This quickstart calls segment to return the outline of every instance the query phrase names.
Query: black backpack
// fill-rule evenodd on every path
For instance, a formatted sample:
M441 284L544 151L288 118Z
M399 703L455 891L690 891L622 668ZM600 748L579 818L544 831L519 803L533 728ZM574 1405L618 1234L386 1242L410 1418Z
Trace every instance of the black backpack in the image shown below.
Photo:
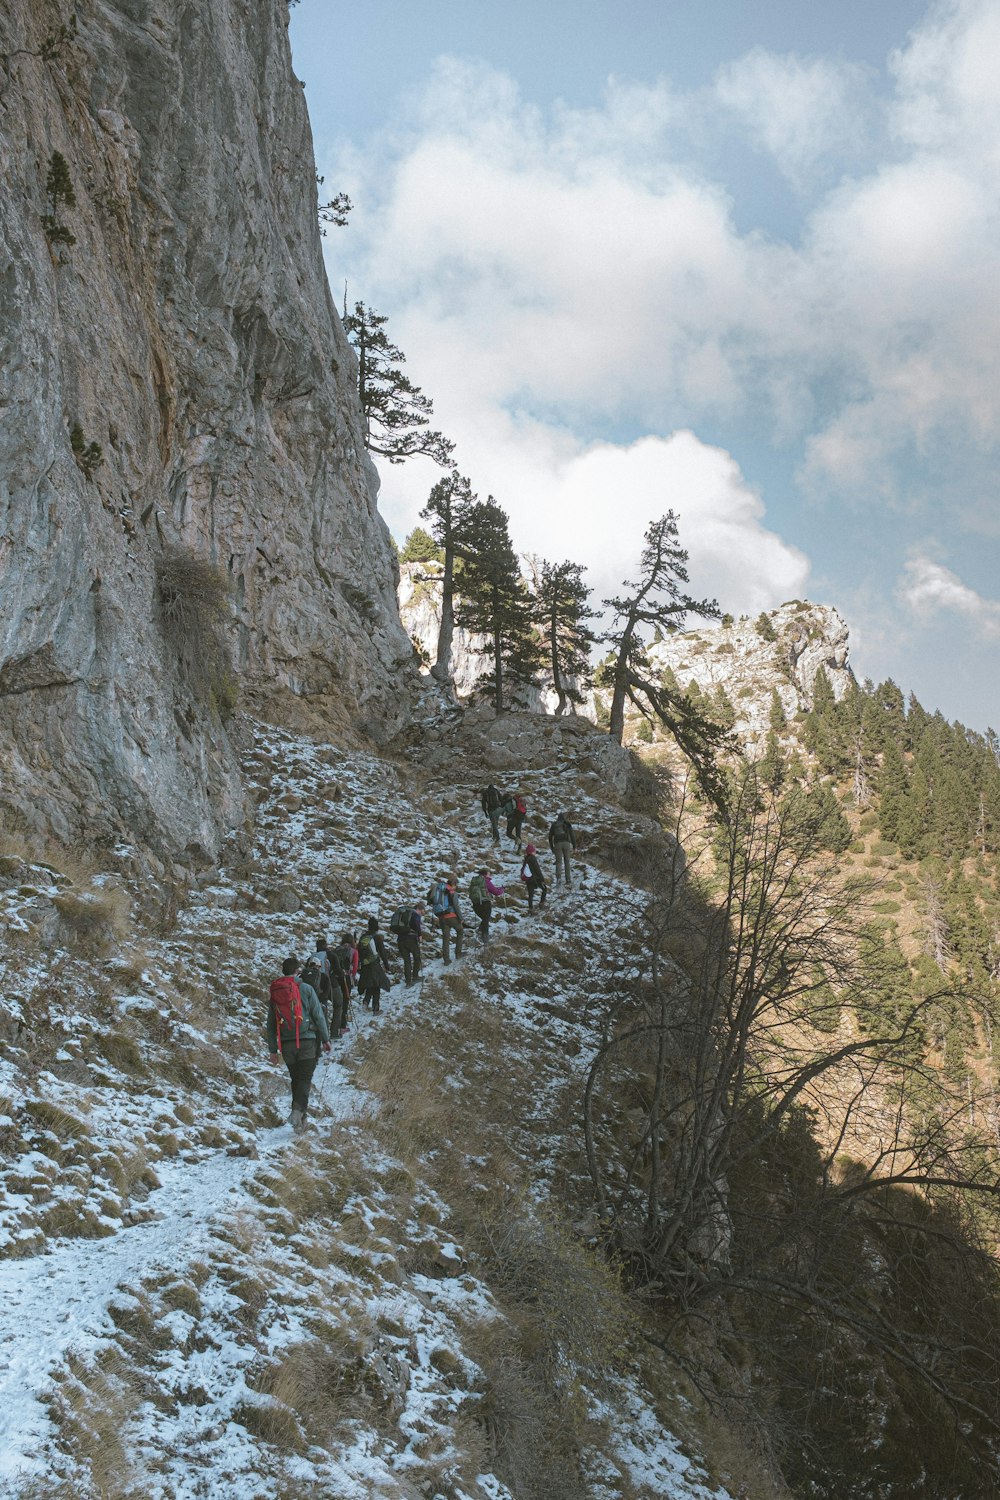
M484 789L482 796L482 804L483 810L487 812L499 808L501 804L501 794L495 785L491 784Z
M412 908L401 908L392 915L389 925L389 930L396 935L407 933L411 930L412 920Z
M571 828L569 824L565 819L558 818L552 826L551 831L551 837L553 842L571 842Z
M313 989L323 1002L330 998L330 976L321 969L315 959L309 959L300 975L300 980L305 984L312 984Z
M332 972L338 981L350 987L352 976L352 950L347 944L342 944L333 950L328 950L328 957L330 961Z

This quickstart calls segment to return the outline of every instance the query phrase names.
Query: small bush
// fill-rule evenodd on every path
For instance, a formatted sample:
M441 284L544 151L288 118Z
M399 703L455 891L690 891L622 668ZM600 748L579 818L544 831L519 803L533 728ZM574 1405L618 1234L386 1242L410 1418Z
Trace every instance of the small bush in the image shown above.
M103 461L103 452L101 446L95 441L87 443L82 427L77 421L70 429L70 442L75 462L88 480L92 478L94 473Z

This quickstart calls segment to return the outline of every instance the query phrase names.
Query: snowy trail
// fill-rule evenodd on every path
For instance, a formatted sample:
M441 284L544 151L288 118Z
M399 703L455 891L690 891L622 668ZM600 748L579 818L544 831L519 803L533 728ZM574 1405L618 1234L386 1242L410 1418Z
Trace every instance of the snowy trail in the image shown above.
M120 1286L137 1285L150 1270L178 1264L210 1237L212 1225L235 1207L244 1182L259 1166L254 1160L220 1154L196 1165L176 1163L162 1170L163 1186L149 1197L159 1217L102 1240L64 1242L42 1257L0 1263L0 1296L5 1314L0 1332L0 1475L13 1476L41 1446L49 1422L38 1393L49 1373L72 1349L79 1353L106 1337L112 1326L107 1308ZM272 1134L292 1140L291 1130L286 1128Z
M251 1370L316 1337L315 1314L336 1307L342 1328L358 1327L350 1369L388 1370L390 1398L394 1368L405 1371L399 1429L385 1450L364 1425L337 1451L311 1449L306 1472L346 1500L396 1490L399 1474L423 1474L424 1448L460 1457L451 1423L458 1397L436 1361L441 1351L462 1347L451 1306L492 1319L492 1297L467 1273L441 1278L437 1211L406 1220L400 1243L436 1246L435 1276L400 1275L390 1229L400 1205L381 1201L378 1171L350 1207L354 1228L329 1258L308 1230L267 1222L267 1177L300 1147L289 1127L270 1124L287 1105L286 1070L263 1062L261 976L275 973L285 954L305 952L310 932L336 933L422 896L442 867L467 873L486 860L514 896L496 912L489 949L482 950L466 905L466 957L451 977L526 1029L548 1031L552 1055L529 1112L536 1123L545 1116L545 1089L581 1066L579 1007L587 1001L581 972L571 971L569 992L552 957L577 943L596 951L604 911L622 896L622 883L579 858L577 890L553 894L547 912L525 921L514 850L484 850L486 828L475 804L449 787L409 792L398 771L364 752L338 752L261 726L251 767L268 787L259 808L252 870L242 876L223 873L183 909L171 937L145 945L143 977L116 999L118 1018L154 1028L166 1016L175 1048L204 1046L201 1015L185 1008L175 987L220 990L226 1007L220 1034L234 1026L257 1039L242 1053L240 1086L234 1092L232 1074L210 1073L196 1098L185 1079L150 1090L77 1085L46 1074L46 1098L80 1128L90 1156L146 1148L160 1184L139 1202L154 1215L101 1239L61 1239L42 1255L0 1263L0 1494L19 1493L18 1481L55 1473L76 1479L71 1450L58 1448L50 1399L76 1358L91 1367L125 1335L112 1315L141 1293L143 1312L173 1337L150 1353L148 1376L162 1398L129 1417L132 1453L153 1500L237 1500L282 1494L247 1416L264 1401ZM311 1109L317 1138L332 1124L362 1120L379 1106L341 1067L357 1041L447 1000L436 930L429 922L422 984L404 988L399 971L377 1022L354 997L350 1030L315 1074ZM259 1253L282 1288L275 1311L245 1326L225 1273L195 1277L205 1338L190 1340L192 1316L160 1293L200 1263L218 1263L220 1246L247 1222L259 1226L258 1239L222 1262L253 1278ZM100 1201L115 1185L95 1169L89 1198L84 1198L58 1142L59 1172L46 1171L44 1153L23 1156L15 1186L0 1203L17 1232L48 1204L66 1201L112 1224ZM626 1460L654 1494L724 1497L697 1482L637 1391L628 1401L648 1422ZM532 777L531 794L543 806L572 802L585 821L608 823L608 808L579 790L566 800L561 775ZM21 1110L21 1082L10 1067L0 1078L0 1130ZM300 904L294 912L257 899L258 893L282 892L292 870ZM455 1497L509 1495L495 1476L479 1473L473 1490L454 1488ZM219 942L233 909L239 909L240 943ZM371 1344L366 1329L388 1309L390 1327ZM363 1221L374 1238L362 1252L356 1232ZM283 1247L277 1265L267 1258L271 1243Z
M0 1262L0 1304L4 1309L0 1332L0 1480L25 1471L48 1435L49 1421L41 1395L50 1375L71 1351L84 1357L114 1332L109 1307L116 1295L158 1270L175 1269L191 1260L210 1241L214 1229L228 1216L251 1203L245 1188L261 1167L295 1142L291 1129L287 1126L257 1134L258 1160L218 1151L199 1163L175 1161L158 1167L161 1184L147 1200L156 1217L103 1239L63 1241L42 1256ZM346 1082L332 1061L317 1076L325 1122L357 1118L369 1104L364 1095Z

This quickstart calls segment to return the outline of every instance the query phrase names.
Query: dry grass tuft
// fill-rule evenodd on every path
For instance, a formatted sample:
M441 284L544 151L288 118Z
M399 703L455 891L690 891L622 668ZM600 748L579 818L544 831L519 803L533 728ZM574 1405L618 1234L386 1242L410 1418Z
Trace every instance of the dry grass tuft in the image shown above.
M90 1474L89 1491L104 1500L138 1500L139 1492L131 1479L128 1453L123 1435L142 1398L125 1357L114 1353L102 1361L102 1367L86 1363L72 1354L67 1358L67 1374L51 1394L49 1408L59 1447Z
M89 1135L89 1125L76 1115L45 1099L26 1100L24 1107L25 1112L41 1128L51 1132L64 1141L72 1140Z
M299 1450L305 1442L329 1449L336 1433L348 1422L361 1418L384 1430L392 1427L403 1405L402 1389L406 1378L390 1367L389 1360L373 1348L373 1339L366 1325L336 1324L324 1318L320 1336L288 1348L279 1359L260 1367L248 1383L262 1400L260 1407L253 1403L249 1414L258 1436L280 1448ZM295 1414L294 1430L284 1414ZM236 1418L248 1425L242 1415Z
M94 888L86 891L70 890L55 895L53 902L69 941L79 951L93 955L103 954L113 945L119 944L126 940L129 930L129 905L127 896L123 891Z

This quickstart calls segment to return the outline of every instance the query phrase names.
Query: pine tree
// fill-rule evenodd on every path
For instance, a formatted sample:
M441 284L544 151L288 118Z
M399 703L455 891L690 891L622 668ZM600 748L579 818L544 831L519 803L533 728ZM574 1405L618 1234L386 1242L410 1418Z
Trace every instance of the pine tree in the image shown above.
M614 614L614 625L602 638L613 646L614 660L609 732L620 745L623 739L625 706L628 701L645 717L655 716L668 728L697 769L707 795L722 801L725 790L714 763L714 752L724 741L724 732L685 698L675 696L656 681L645 651L644 632L658 627L668 634L678 630L689 612L714 619L720 613L716 601L697 601L681 591L680 585L688 582L687 553L679 544L676 513L669 511L646 529L638 583L624 582L629 594L602 601Z
M765 744L765 749L758 766L761 784L772 793L778 793L784 784L786 774L785 760L775 729L769 730Z
M61 244L72 247L77 240L68 227L60 222L60 208L76 206L75 192L66 158L56 150L50 157L46 180L46 192L49 200L50 212L42 216L42 225L49 244Z
M780 734L787 726L787 719L781 698L776 687L772 688L769 716L769 727L776 734Z
M508 517L493 497L472 505L465 524L461 593L456 610L455 621L470 632L488 637L484 652L492 657L493 701L497 715L505 708L505 689L513 682L523 685L537 685L537 673L543 661L543 646L533 624L534 604L526 586L509 536Z
M586 622L598 614L588 606L590 590L582 581L583 566L566 561L558 565L547 562L542 563L537 595L539 623L544 632L548 658L557 699L556 716L563 714L568 703L581 704L593 677L589 654L597 639Z
M467 478L454 471L435 484L421 513L422 518L429 521L433 538L440 550L443 562L442 601L436 660L430 671L435 680L445 686L451 679L451 654L455 617L455 563L467 553L464 538L470 515L477 502Z
M400 563L414 562L418 563L432 561L440 563L444 561L444 554L442 549L428 531L418 526L409 533L399 554Z
M406 356L391 342L385 330L388 319L358 301L353 312L344 318L344 328L358 358L358 394L365 425L365 443L369 452L397 464L416 454L426 455L444 468L451 468L454 444L429 426L434 403L401 372Z
M902 753L895 739L890 739L886 745L878 781L878 788L880 795L879 824L883 839L898 844L901 828L905 827L909 788L909 779Z

